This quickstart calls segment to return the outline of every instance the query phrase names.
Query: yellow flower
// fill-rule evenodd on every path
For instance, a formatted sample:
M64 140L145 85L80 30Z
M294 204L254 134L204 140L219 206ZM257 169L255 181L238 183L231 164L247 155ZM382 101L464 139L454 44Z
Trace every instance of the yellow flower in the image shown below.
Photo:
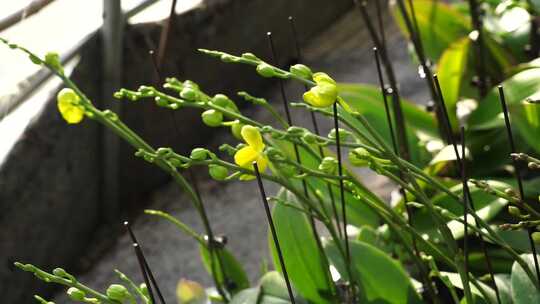
M256 162L260 172L264 172L268 164L268 159L264 156L263 151L265 146L263 142L261 134L257 128L249 125L245 125L241 131L241 135L244 140L248 145L235 153L234 158L236 164L243 168L249 169L253 170L253 162ZM245 174L240 176L240 180L250 180L255 177L252 175Z
M64 88L58 93L57 98L57 103L58 109L63 118L67 121L68 124L76 124L80 122L84 117L84 108L80 104L80 98L73 90L68 88Z
M331 105L336 101L338 93L336 82L330 77L327 74L319 72L314 74L313 78L317 86L312 87L309 91L304 93L303 96L304 101L311 105L315 107L327 107Z

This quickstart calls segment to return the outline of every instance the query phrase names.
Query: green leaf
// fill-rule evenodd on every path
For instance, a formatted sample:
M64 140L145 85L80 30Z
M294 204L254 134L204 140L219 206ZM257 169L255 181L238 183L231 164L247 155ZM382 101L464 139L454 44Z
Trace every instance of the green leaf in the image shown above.
M229 280L232 286L230 290L233 295L243 289L248 288L250 284L246 274L242 266L232 254L226 249L218 249L214 251L213 260L213 265L217 274L217 278L221 285L224 283L223 273L218 265L222 265L225 273L225 277ZM205 268L210 275L212 275L212 264L209 251L204 245L199 245L201 259ZM216 254L219 254L219 261L217 258Z
M468 65L467 66L469 49L470 43L470 39L467 37L459 40L450 45L443 53L437 65L437 72L444 98L451 124L453 129L457 130L458 126L458 122L456 114L456 105L461 96L460 93Z
M501 300L501 304L512 304L511 285L511 276L508 274L495 274L495 279Z
M328 267L328 262L324 254L320 251L309 222L307 215L292 207L282 204L276 204L272 210L272 214L279 242L289 277L296 290L306 299L314 303L326 303L331 300L331 297L334 293ZM301 206L292 194L282 189L278 195L280 199L301 208ZM275 267L281 271L280 263L271 234L269 234L269 242Z
M259 295L260 293L260 288L258 287L254 287L256 288L251 288L245 289L241 291L234 296L229 303L230 304L258 304Z
M391 144L391 138L383 100L381 94L380 89L374 86L362 84L339 84L338 87L340 94L354 110L362 114L379 133L390 146ZM401 99L403 112L407 125L407 133L408 141L411 152L411 158L414 163L418 165L424 165L428 160L424 147L419 146L419 140L416 133L421 133L429 137L438 137L437 125L433 117L428 113L419 107L404 99ZM340 108L340 114L353 123L355 127L361 130L366 129L349 113ZM391 107L390 99L389 103Z
M509 203L506 200L500 199L488 194L482 190L473 185L469 185L470 191L474 205L477 211L477 215L486 222L492 219ZM426 235L432 241L442 240L431 215L427 210L419 209L413 215L412 222L415 223L415 227L421 233ZM433 203L438 206L448 210L456 216L463 217L463 207L462 203L457 201L445 193L441 193L433 198ZM458 239L462 238L464 233L463 224L455 220L453 220L446 223L452 232L454 238ZM507 184L495 181L486 181L493 187L500 189L505 189L509 187ZM449 189L458 195L462 195L462 185L459 184ZM469 222L474 223L472 216L469 216Z
M477 282L486 293L489 299L489 302L484 302L484 297L481 292L476 286L471 283L470 285L471 291L475 299L480 299L481 301L476 303L495 303L497 302L495 292L491 287L481 282ZM462 290L463 290L463 283L458 273L444 272L440 272L441 276L443 276L449 279L453 286ZM465 301L461 303L466 303Z
M528 98L535 99L540 96L540 68L532 68L521 72L504 81L502 84L504 88L506 100L511 116L514 116L511 122L515 125L517 133L533 148L540 153L540 141L536 138L539 131L537 105L532 103L524 105L523 101ZM504 121L501 115L502 110L499 98L498 89L494 88L480 103L478 108L473 112L469 118L468 124L472 130L480 130L484 129L504 126Z
M470 26L468 18L460 12L442 1L424 0L413 0L417 23L426 56L433 61L437 61L442 54L451 44L468 35ZM394 5L392 12L395 19L399 27L404 34L408 36L408 32L398 7ZM411 15L407 5L408 14Z
M420 297L415 290L408 275L399 263L380 250L366 243L350 240L349 243L351 255L351 266L354 279L360 284L361 288L360 294L365 298L360 303L374 303L403 304L422 303ZM329 242L325 245L325 249L333 265L338 271L342 277L347 278L347 274L343 258L334 242Z
M512 294L512 298L515 304L521 304L540 303L540 293L535 285L529 278L523 268L516 262L515 262L512 268L511 279ZM535 269L533 257L531 254L520 255L523 257L531 271L535 274Z
M262 277L260 283L260 287L262 294L259 304L278 304L291 303L285 281L281 274L275 271L271 271L273 272L269 272ZM298 296L293 290L295 302L300 304L307 302L303 298Z

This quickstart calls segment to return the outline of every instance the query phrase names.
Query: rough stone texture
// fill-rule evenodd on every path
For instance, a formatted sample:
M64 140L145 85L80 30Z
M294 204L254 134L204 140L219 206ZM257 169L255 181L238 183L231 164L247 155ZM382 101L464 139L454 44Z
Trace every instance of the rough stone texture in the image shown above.
M60 264L69 269L76 269L82 264L78 258L99 246L104 247L91 241L104 230L112 241L116 234L108 229L95 231L102 222L108 206L103 204L100 184L103 173L100 145L103 130L91 122L69 127L61 119L56 111L55 101L51 99L45 105L41 114L32 122L0 168L0 226L4 228L0 232L0 285L3 303L34 303L30 298L31 292L47 294L44 285L27 274L13 270L12 261L18 260L37 264L47 269ZM271 29L279 39L275 38L277 48L289 50L279 55L284 61L290 59L290 54L287 20L289 14L295 15L306 39L312 36L343 13L352 4L347 0L336 0L330 5L324 0L297 1L275 0L271 2L262 0L207 1L205 6L178 17L169 46L169 56L164 69L164 75L188 75L211 92L231 93L241 88L263 88L263 82L245 67L226 66L196 53L198 47L215 48L233 52L250 51L268 55L265 32ZM171 115L149 103L130 104L122 114L128 124L154 145L170 145L184 152L206 141L209 131L200 125L198 113L185 111L177 115L178 132L174 131ZM119 159L121 184L120 189L122 206L128 210L146 203L146 195L168 179L157 169L135 158L131 148L122 143ZM154 74L147 51L157 41L159 27L154 25L127 27L125 37L124 86L134 88L140 84L154 81ZM75 69L73 77L93 100L100 100L100 40L94 37L85 46L80 66ZM104 97L102 105L106 108L110 99Z
M239 182L219 183L208 179L204 168L199 168L198 174L205 204L214 230L219 234L227 234L229 241L228 247L243 264L251 281L255 283L259 276L259 268L262 259L268 259L266 218L254 182ZM212 281L201 266L197 245L194 241L166 221L145 215L133 219L135 232L145 249L150 264L164 294L168 302L174 302L174 293L176 284L181 277L211 285ZM371 47L367 34L362 30L362 24L358 12L351 12L339 20L305 47L306 62L315 69L326 71L340 81L376 83L374 63L370 51ZM128 235L120 236L116 245L88 272L79 276L82 281L101 289L118 280L112 270L118 268L138 281L142 280ZM421 102L427 99L423 81L417 77L415 68L409 64L409 59L406 49L406 44L387 16L390 50L401 83L404 96ZM193 208L189 208L188 198L182 195L174 183L170 183L154 193L147 208L163 210L170 213L198 231L203 231L201 222ZM367 169L356 171L369 188L387 199L392 187L384 178L375 175ZM265 110L251 108L246 110L247 115L259 121L269 122L274 121ZM298 100L302 91L302 86L294 82L287 82L286 91L291 100ZM276 107L281 110L281 97L278 87L274 86L272 90L261 94L276 103ZM312 126L304 111L292 109L295 123L306 126ZM215 146L219 143L238 143L229 134L222 132L208 145ZM320 117L319 122L324 134L332 127L332 121ZM274 184L266 183L267 192L270 196L278 189ZM207 72L211 73L218 68L209 64ZM64 295L58 295L58 302L63 303ZM243 69L234 65L233 69Z

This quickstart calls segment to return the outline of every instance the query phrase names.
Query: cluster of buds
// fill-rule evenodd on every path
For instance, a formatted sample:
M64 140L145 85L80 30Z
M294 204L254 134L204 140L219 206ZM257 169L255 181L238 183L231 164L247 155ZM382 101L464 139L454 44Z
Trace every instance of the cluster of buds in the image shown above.
M540 160L530 156L524 153L512 153L511 156L515 161L522 161L527 162L527 167L532 170L536 170L540 169Z

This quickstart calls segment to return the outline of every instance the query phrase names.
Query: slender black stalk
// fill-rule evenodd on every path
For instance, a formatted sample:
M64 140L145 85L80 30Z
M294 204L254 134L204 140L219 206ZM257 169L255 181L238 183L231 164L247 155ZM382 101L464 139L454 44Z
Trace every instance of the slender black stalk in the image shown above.
M504 116L508 139L510 144L511 154L516 153L516 148L513 137L509 116L509 112L507 106L503 87L499 85L498 87L500 100ZM527 231L533 257L537 279L540 279L540 268L537 255L537 252L534 241L532 237L533 229L529 227L528 231ZM518 185L519 192L520 198L523 204L525 204L525 198L522 179L521 175L520 168L516 160L513 159L513 164L515 173L515 177L517 181Z
M295 304L295 300L291 284L288 275L285 264L284 259L279 242L277 234L272 217L266 195L260 172L256 162L253 162L253 167L256 174L257 179L260 192L265 211L270 228L276 250L277 251L280 264L286 284L289 296L291 303Z
M279 81L280 89L282 97L282 100L286 116L287 121L289 125L292 125L292 120L286 94L285 92L283 80L280 77ZM274 65L279 66L277 55L274 44L271 32L267 32L267 36L269 44L270 49L272 54L273 60Z
M469 200L464 189L468 187L467 182L467 177L465 161L465 134L464 129L465 128L461 127L461 153L462 157L461 166L461 172L463 191L463 198L464 230L463 249L464 255L464 267L465 273L469 274L469 253L468 230L468 222L469 204ZM465 284L469 285L469 278L467 274ZM456 154L458 158L460 156Z
M303 63L303 56L301 50L297 33L296 25L293 16L289 16L288 18L291 29L294 44L297 55L297 59L298 63ZM330 200L336 223L338 229L337 229L339 237L342 237L342 232L339 226L339 218L331 183L327 183L327 189L329 194ZM317 119L313 111L309 111L311 119L315 134L320 135L320 132L318 124ZM324 152L322 147L318 145L319 155L323 158L324 156ZM306 91L310 88L304 83L304 88Z
M155 298L153 292L152 286L150 283L146 269L142 252L141 251L138 243L133 243L132 245L136 254L138 261L143 277L144 280L147 287L149 296L151 301L151 303L156 303Z
M371 37L373 44L379 49L380 57L386 73L392 92L392 108L396 123L397 139L401 156L406 159L410 159L410 155L407 138L407 134L405 126L405 120L400 100L396 76L391 62L387 53L387 49L385 47L385 43L379 38L376 30L367 12L367 3L364 1L357 2L365 24Z
M386 89L384 82L378 50L375 46L373 50L376 63L379 82L381 93L383 99L387 121L389 127L389 131L394 152L399 155L399 152L395 136L392 120L390 113ZM432 299L435 300L436 298L436 293L430 280L422 264L419 263L418 268L420 272L425 285ZM413 227L412 222L412 212L408 204L407 205L408 200L406 190L401 186L400 191L404 199L405 204L405 208L407 215L407 219L409 226ZM416 238L412 235L412 243L413 251L416 257L421 260L420 253L417 246ZM399 173L399 176L402 180L403 178L401 170ZM382 32L381 35L385 35Z
M448 134L456 156L457 167L459 168L463 183L463 202L465 210L469 210L476 211L467 181L467 177L465 169L465 144L462 145L462 154L459 153L456 141L452 134ZM495 293L499 304L500 302L500 295L498 287L495 280L491 259L489 255L485 241L482 235L478 232L478 236L482 250L484 255L491 280L493 281ZM446 129L450 131L450 120L448 115L437 74L436 73L433 77L438 93L440 96L440 108L442 109L443 117L442 123L446 124ZM468 258L468 249L464 251L464 255ZM465 140L465 136L463 131L461 137L464 142ZM480 224L476 222L476 228L480 228ZM464 239L466 240L468 234L464 234Z
M475 46L476 56L477 56L476 65L476 71L478 79L477 86L479 91L480 97L484 97L487 93L487 77L485 65L484 52L485 54L484 48L483 27L481 17L480 8L478 4L477 0L468 0L469 8L471 15L472 26L477 34L476 38L473 42Z
M344 183L342 178L340 178L339 182L340 190L340 195L342 212L343 224L343 232L346 250L346 264L349 269L349 273L353 273L350 270L351 264L349 243L347 229L347 222L346 209L344 189ZM333 104L334 127L335 129L336 143L338 166L338 177L343 177L343 170L342 163L341 150L339 130L339 122L338 117L337 102Z
M166 303L153 274L146 259L144 255L143 250L134 233L128 221L124 221L124 225L129 233L129 234L134 245L135 249L138 253L137 253L144 266L145 270L146 273L157 293L161 303L164 304ZM149 290L150 292L150 288L149 286ZM151 303L155 303L154 301Z
M417 20L414 15L414 21L411 21L403 0L397 0L397 4L403 19L416 53L425 77L426 83L430 91L431 98L436 102L439 97L433 80L430 66L424 51L423 45L421 39L421 34L418 26L413 24ZM442 111L439 106L435 106L435 113L439 125L439 132L441 137L448 143L450 143L450 139L447 135L452 133L450 128L448 131L442 121L444 120Z
M158 49L157 59L158 67L162 67L165 56L168 43L170 37L170 33L173 26L174 20L175 11L177 0L173 0L170 9L169 17L160 34L160 39Z
M468 215L470 211L476 212L476 208L474 206L467 181L468 181L468 176L465 158L466 148L465 131L464 127L461 127L461 143L462 147L461 154L461 160L458 154L461 164L461 173L463 189L464 217L464 242L465 264L466 270L468 271L469 260L468 253L468 237L467 239L468 231ZM477 235L480 240L481 247L486 260L486 264L492 281L497 301L498 304L501 304L500 293L495 278L492 263L487 251L486 243L482 235L479 232ZM480 225L476 222L476 228L481 229Z

